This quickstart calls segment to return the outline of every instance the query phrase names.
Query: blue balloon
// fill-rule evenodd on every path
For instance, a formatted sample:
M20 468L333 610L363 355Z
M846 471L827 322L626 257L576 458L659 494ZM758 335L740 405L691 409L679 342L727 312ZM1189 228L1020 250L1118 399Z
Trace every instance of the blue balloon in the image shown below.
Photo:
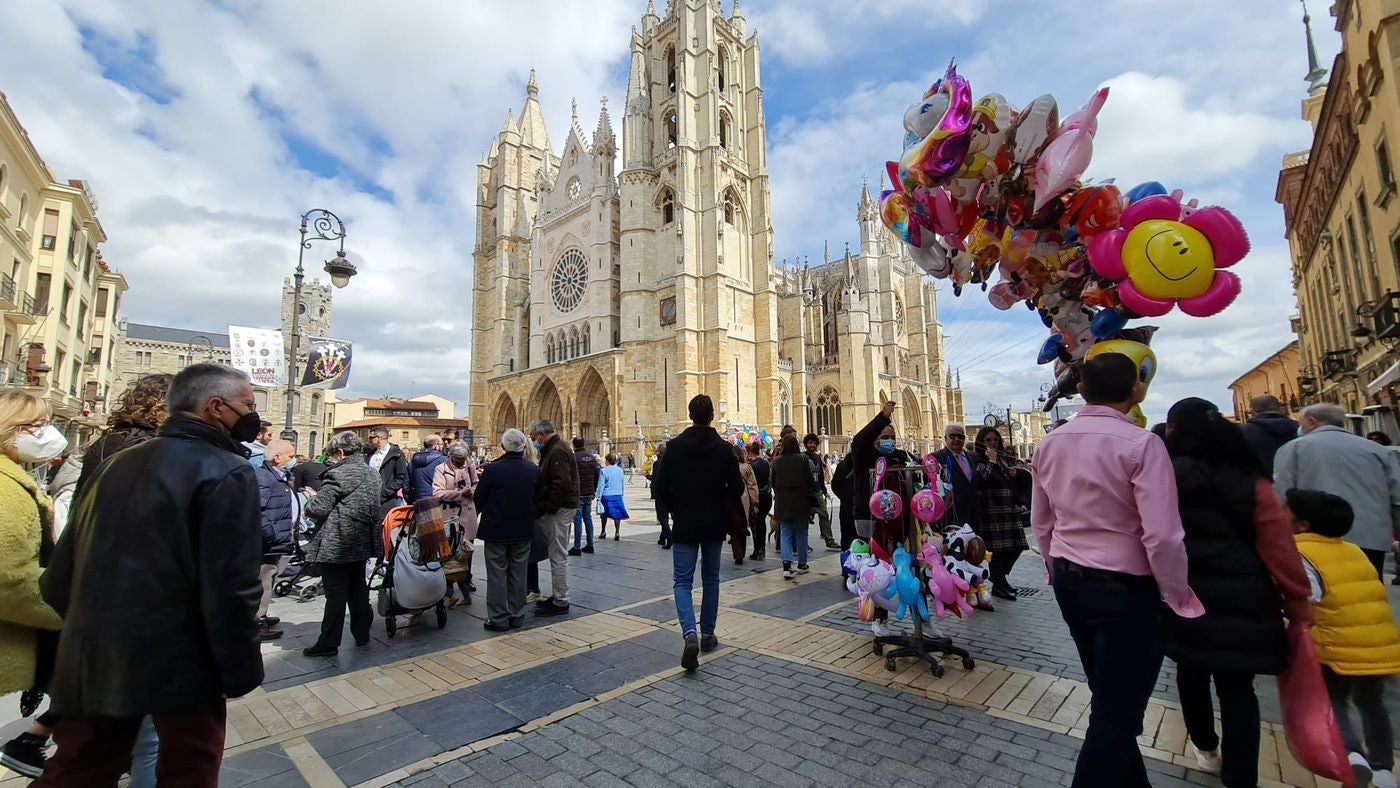
M1168 191L1164 185L1156 181L1148 181L1134 187L1125 194L1130 204L1150 196L1169 194Z
M1101 340L1118 333L1127 325L1128 318L1115 309L1101 309L1091 320L1090 326L1094 337Z
M1042 365L1050 363L1059 358L1059 351L1063 344L1063 340L1062 335L1058 333L1053 333L1044 342L1039 352L1037 359L1037 364Z

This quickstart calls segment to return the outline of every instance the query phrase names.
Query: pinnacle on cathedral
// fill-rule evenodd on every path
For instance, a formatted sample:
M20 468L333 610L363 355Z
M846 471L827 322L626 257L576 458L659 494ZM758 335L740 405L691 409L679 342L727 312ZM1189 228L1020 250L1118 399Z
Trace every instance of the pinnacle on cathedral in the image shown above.
M616 141L607 107L607 97L603 96L601 100L601 106L597 125L593 138L593 151L595 155L611 157L616 153Z

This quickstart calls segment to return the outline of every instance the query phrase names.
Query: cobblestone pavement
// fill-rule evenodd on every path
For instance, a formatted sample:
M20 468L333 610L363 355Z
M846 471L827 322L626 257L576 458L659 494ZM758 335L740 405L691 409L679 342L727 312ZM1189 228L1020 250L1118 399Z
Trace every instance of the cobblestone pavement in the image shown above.
M482 603L453 609L445 628L416 625L388 638L377 618L373 645L359 650L346 642L335 660L306 659L299 650L315 638L322 603L275 600L287 637L263 646L269 674L263 688L231 703L222 785L276 786L673 785L848 785L854 783L974 786L1067 785L1087 719L1089 693L1053 597L1034 556L1026 555L1012 580L1032 593L1016 602L997 601L997 611L941 625L977 659L972 671L949 659L940 678L910 660L885 668L842 585L835 552L815 549L810 574L784 582L774 560L736 565L724 558L718 652L705 656L699 673L687 675L678 666L680 640L670 593L670 555L657 547L654 515L637 484L627 487L632 519L619 541L597 542L594 554L571 559L572 613L499 636L482 629ZM1193 768L1167 664L1139 738L1156 786L1217 784ZM1260 762L1265 785L1321 785L1291 760L1274 717L1271 682L1260 680L1265 716ZM0 777L0 786L21 785L22 779Z

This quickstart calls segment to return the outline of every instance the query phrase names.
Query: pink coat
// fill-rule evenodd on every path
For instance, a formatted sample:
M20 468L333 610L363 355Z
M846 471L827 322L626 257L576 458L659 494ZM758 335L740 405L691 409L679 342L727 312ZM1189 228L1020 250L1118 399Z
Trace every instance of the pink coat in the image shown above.
M457 469L449 458L436 467L433 477L433 493L448 509L460 507L459 524L463 527L467 541L474 541L477 535L478 519L473 500L474 489L477 483L477 476L474 463L469 459L464 467Z

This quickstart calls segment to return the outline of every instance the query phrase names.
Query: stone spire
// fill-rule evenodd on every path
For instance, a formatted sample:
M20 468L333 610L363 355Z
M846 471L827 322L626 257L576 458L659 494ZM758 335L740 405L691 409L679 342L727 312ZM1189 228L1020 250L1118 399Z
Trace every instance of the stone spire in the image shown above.
M536 73L532 68L527 82L526 91L527 95L522 110L519 127L522 143L533 148L544 150L551 150L549 137L538 100L539 89Z
M742 13L740 0L734 0L733 5L732 12L729 20L737 35L742 37L745 31L746 25L746 19Z
M863 183L861 195L858 205L858 212L857 217L859 221L867 221L875 219L878 215L878 205L873 199L868 183L868 176L863 176Z
M829 241L824 240L823 257L823 263L829 263L831 258L830 259L829 246Z
M1304 78L1309 84L1308 95L1318 95L1326 88L1327 82L1328 70L1322 67L1319 62L1310 25L1310 19L1305 0L1300 0L1304 9L1303 21L1305 28L1306 42L1309 72Z
M607 107L607 97L603 96L601 100L601 106L596 129L593 138L594 154L611 159L616 153L616 140Z
M652 162L652 129L650 101L648 90L649 78L646 71L646 62L642 39L634 32L631 41L631 60L623 122L623 169L651 167Z

